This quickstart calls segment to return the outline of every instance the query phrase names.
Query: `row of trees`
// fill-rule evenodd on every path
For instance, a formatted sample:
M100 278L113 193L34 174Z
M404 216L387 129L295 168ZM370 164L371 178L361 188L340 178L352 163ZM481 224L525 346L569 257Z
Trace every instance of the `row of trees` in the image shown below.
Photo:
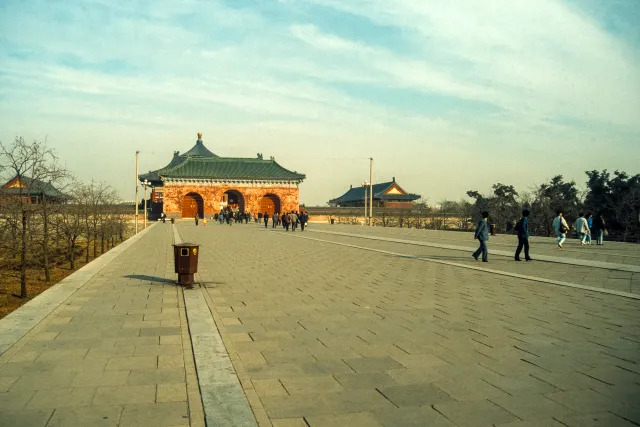
M496 224L500 232L510 232L524 209L530 209L529 227L534 234L548 236L553 234L552 222L557 210L562 210L565 217L570 224L577 218L580 212L596 214L602 213L612 236L619 240L636 242L640 240L640 175L630 176L624 172L617 171L612 175L606 170L600 171L594 170L585 172L588 178L585 191L579 191L574 181L567 182L559 175L527 192L520 193L511 185L497 183L492 186L493 192L487 195L474 191L467 192L473 203L463 201L458 204L457 209L473 218L479 218L481 212L485 210L490 212L490 221Z
M104 183L92 181L88 183L77 182L69 171L60 166L55 154L45 143L36 141L28 144L23 138L16 138L12 144L0 144L0 176L4 182L12 182L11 188L0 187L0 269L20 271L20 298L28 297L29 271L40 270L46 282L51 282L51 268L67 265L72 270L76 268L77 258L83 255L85 262L89 262L91 255L95 258L124 239L127 232L127 223L124 211L117 205L118 199L115 191Z

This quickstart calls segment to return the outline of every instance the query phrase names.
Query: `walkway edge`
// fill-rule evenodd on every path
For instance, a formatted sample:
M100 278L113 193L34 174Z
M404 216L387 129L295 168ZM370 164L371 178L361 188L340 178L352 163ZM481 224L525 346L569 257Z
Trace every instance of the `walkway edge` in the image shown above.
M16 310L0 320L0 357L37 325L74 294L112 261L150 230L157 223L153 223L146 229L131 237L87 264L37 296Z
M473 251L477 248L463 246L433 243L423 241L392 238L354 233L336 232L321 230L313 230L309 229L310 232L316 233L320 233L357 238L420 246L461 251ZM629 265L596 261L590 261L573 258L553 257L545 255L535 255L536 261L549 262L589 267L630 272L635 273L640 273L640 266ZM514 252L491 249L491 254L513 258Z
M640 295L631 293L583 285L560 281L551 280L538 277L478 267L447 261L438 260L426 257L423 257L366 247L339 242L330 241L309 237L296 235L295 237L312 240L348 247L386 254L441 264L505 276L555 285L574 288L612 295L639 300L640 300Z
M206 299L206 293L200 285L191 289L184 289L183 295L189 331L205 418L206 425L210 427L258 427L256 418L231 361L229 354L221 336L221 332L214 320L214 316ZM174 243L181 243L182 240L175 224L173 227Z

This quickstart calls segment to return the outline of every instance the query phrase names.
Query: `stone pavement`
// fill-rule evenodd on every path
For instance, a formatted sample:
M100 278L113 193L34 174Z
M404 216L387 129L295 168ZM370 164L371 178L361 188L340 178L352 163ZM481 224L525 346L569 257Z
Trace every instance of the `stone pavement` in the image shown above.
M497 270L607 289L640 295L640 265L636 264L640 259L633 255L640 245L607 242L606 247L615 246L612 252L603 253L601 247L594 246L580 247L575 240L565 244L566 249L561 250L554 246L556 240L545 238L536 238L537 242L531 245L532 256L537 261L545 260L547 262L519 263L513 262L513 255L517 241L514 236L499 235L490 237L489 248L492 268ZM447 260L470 265L478 264L469 256L478 246L471 233L441 232L401 229L396 237L391 228L340 226L334 227L322 224L314 224L309 231L322 234L321 239L362 244L364 240L368 240L366 245L377 248L397 251L415 256ZM443 237L432 238L434 233ZM363 239L351 239L359 235Z
M222 226L216 223L198 227L187 221L175 225L157 224L116 256L0 356L0 426L173 426L252 425L282 427L354 426L363 427L465 426L558 427L640 425L640 300L497 274L498 270L521 268L528 275L559 275L567 281L609 270L548 262L518 263L493 256L488 271L473 271L474 261L462 260L463 252L314 232L290 233L252 225ZM173 285L172 244L175 228L183 240L201 243L199 275L203 287L185 291ZM599 261L616 263L626 255L638 254L631 245L611 245L617 255ZM389 236L389 231L339 227L343 231ZM459 266L423 260L424 253L443 261L453 259ZM255 419L245 419L244 405L249 405ZM422 238L407 232L401 239ZM311 224L310 231L324 227Z
M170 254L172 235L156 225L132 245L126 248L116 247L119 254L105 266L91 272L100 259L91 263L67 280L93 276L89 281L75 286L79 289L65 300L0 357L0 427L79 426L205 426L181 292L168 277L173 277ZM44 293L55 294L62 283ZM0 323L11 322L11 314ZM37 302L39 297L29 303Z
M628 426L640 424L640 324L638 300L508 277L350 247L344 244L398 249L392 243L310 233L290 233L248 225L201 227L182 222L178 227L185 240L201 242L201 277L211 298L214 312L223 319L225 342L246 390L256 393L273 426L535 426ZM557 267L552 263L539 263L535 274ZM569 275L585 267L563 265Z

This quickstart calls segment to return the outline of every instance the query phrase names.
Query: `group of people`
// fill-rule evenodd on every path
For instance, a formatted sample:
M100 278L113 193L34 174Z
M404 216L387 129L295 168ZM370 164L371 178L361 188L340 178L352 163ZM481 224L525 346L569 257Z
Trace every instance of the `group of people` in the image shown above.
M280 224L287 231L295 231L299 226L302 232L303 231L308 221L308 214L304 211L296 212L295 210L287 213L274 213L271 218L272 222L272 228L277 228ZM270 217L266 211L262 216L265 228L267 228Z
M295 231L299 226L301 231L303 231L308 221L309 217L306 211L293 211L280 214L276 212L271 215L267 212L257 214L253 214L246 212L234 211L228 207L213 215L212 219L217 221L221 224L226 224L231 225L235 222L248 224L251 219L256 223L263 221L266 229L271 218L272 222L272 229L281 225L287 231ZM199 217L196 213L194 217L195 225L199 225ZM203 223L206 225L206 218Z
M592 213L584 213L580 212L574 224L574 229L579 239L582 246L592 244L592 233L596 234L596 245L604 245L604 236L606 228L606 223L602 214L598 214L594 220ZM562 212L558 211L553 223L553 227L557 237L559 249L563 249L563 244L566 239L566 235L571 229L564 218Z
M574 224L574 228L580 241L582 246L587 245L591 245L591 233L595 232L597 245L603 245L606 227L606 223L602 214L598 214L594 220L592 213L580 213ZM528 218L530 214L530 210L522 210L522 217L518 222L515 227L518 239L518 245L514 257L515 261L521 261L520 255L524 248L525 260L530 262L532 259L529 253L529 229ZM482 218L478 223L474 236L480 243L479 247L472 255L477 261L482 254L482 262L488 262L488 251L487 242L489 239L489 226L488 221L489 213L486 211L482 211ZM567 232L571 230L564 217L562 210L558 210L552 224L553 229L556 234L558 247L562 249L567 236Z

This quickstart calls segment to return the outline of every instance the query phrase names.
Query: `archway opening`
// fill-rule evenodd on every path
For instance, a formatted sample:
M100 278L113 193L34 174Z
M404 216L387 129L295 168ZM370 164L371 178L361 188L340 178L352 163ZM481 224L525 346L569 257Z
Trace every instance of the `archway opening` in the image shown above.
M204 202L202 197L198 193L192 192L184 196L182 203L182 218L193 218L197 215L199 218L204 218Z
M227 205L232 211L244 213L245 209L245 204L243 195L239 191L235 190L229 190L224 193L226 198Z
M276 212L281 213L281 207L280 198L274 194L267 194L261 199L260 208L260 212L263 213L267 212L270 217Z

